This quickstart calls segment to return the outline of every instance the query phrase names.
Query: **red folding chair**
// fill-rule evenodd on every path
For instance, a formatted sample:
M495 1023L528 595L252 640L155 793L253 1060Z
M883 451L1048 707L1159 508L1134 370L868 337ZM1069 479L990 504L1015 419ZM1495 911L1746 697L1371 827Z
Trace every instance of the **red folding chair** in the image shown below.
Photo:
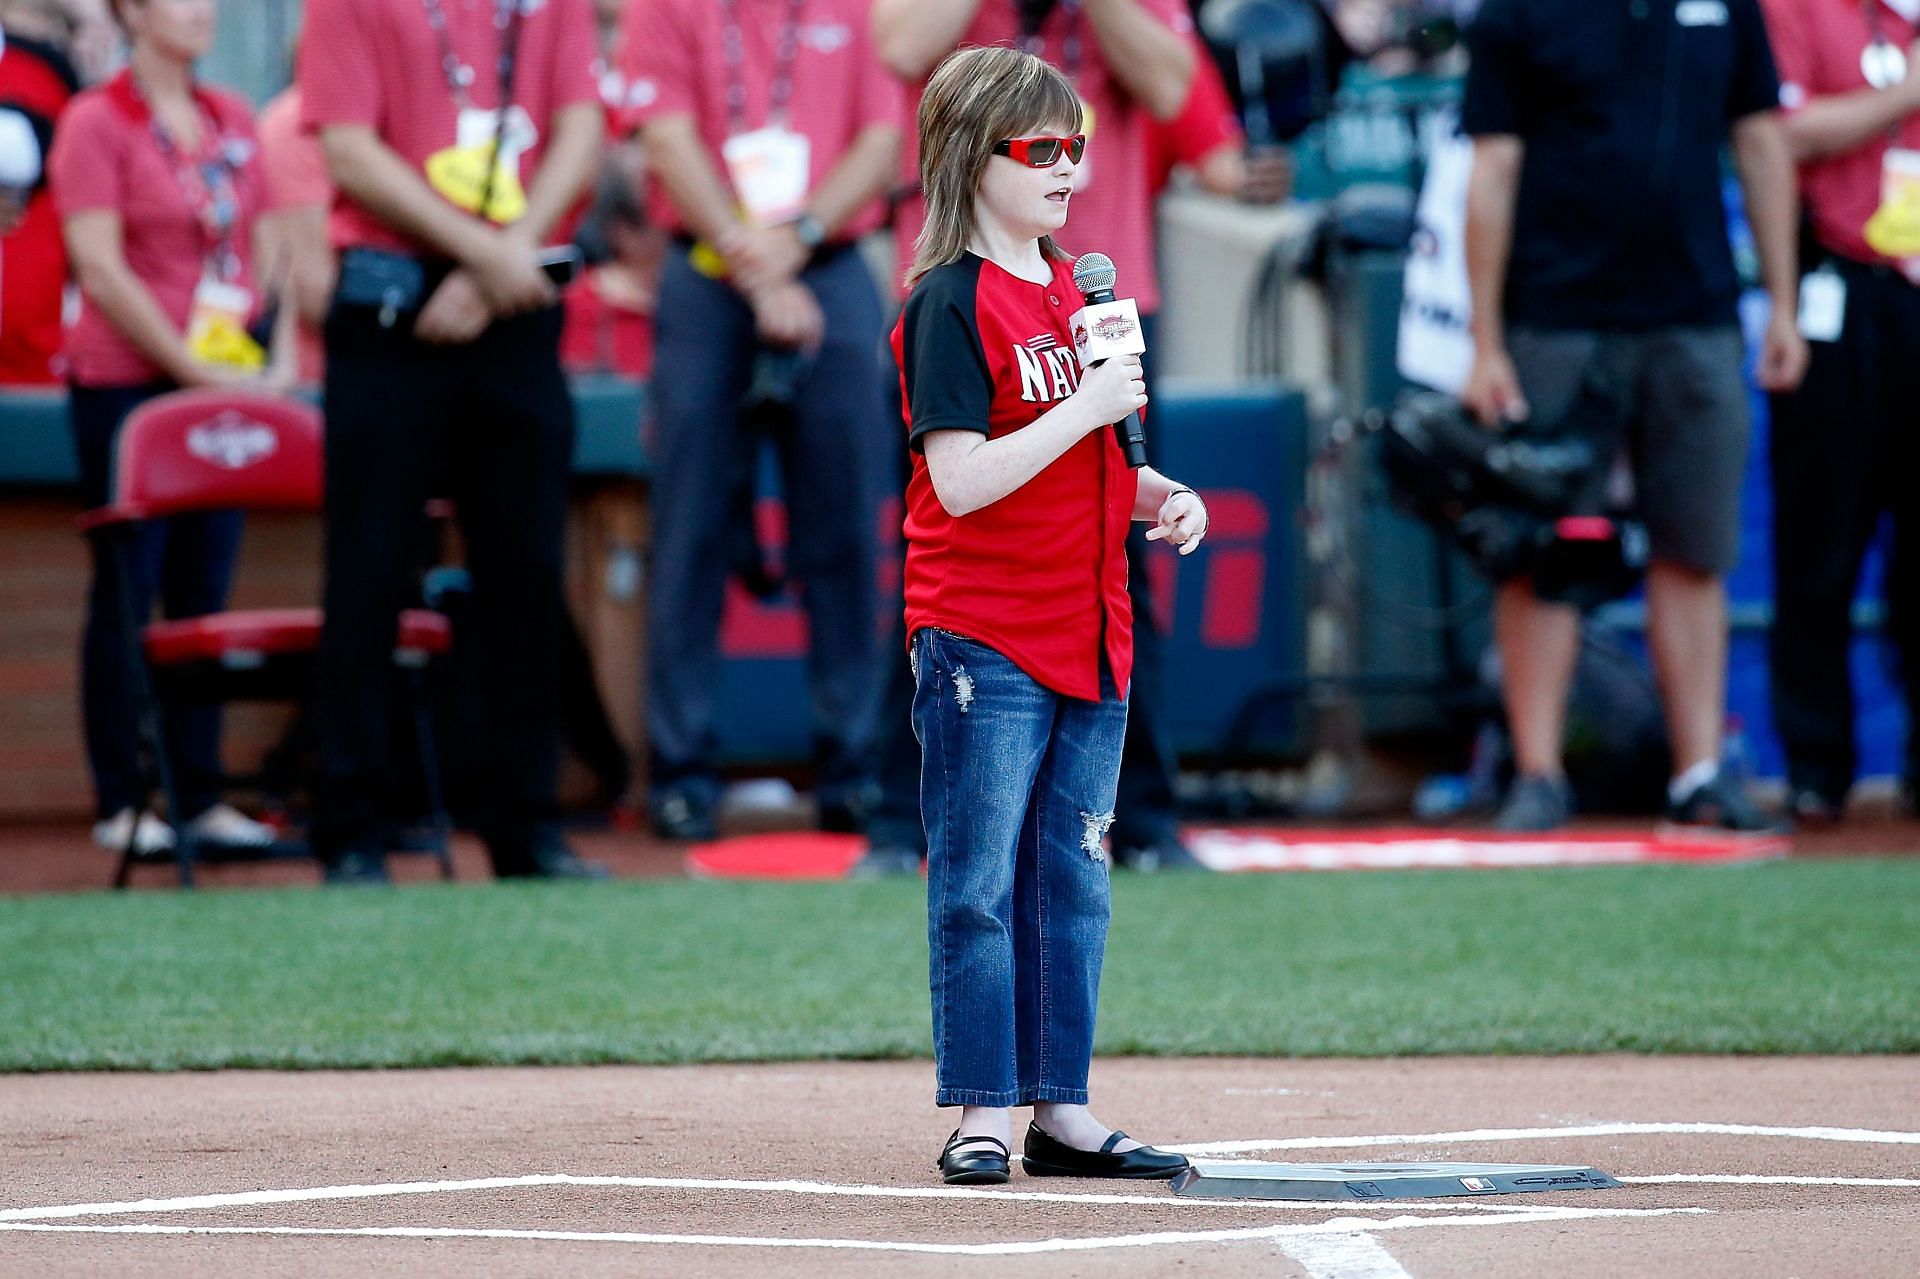
M321 413L302 401L249 393L182 391L158 397L133 412L122 426L114 461L112 504L83 516L81 527L119 559L120 581L127 584L132 531L140 521L193 512L232 510L318 513L322 508L324 470ZM134 615L132 592L123 588L120 602L135 640L127 657L133 672L139 730L150 766L142 812L150 808L156 784L176 822L175 860L181 886L193 887L196 862L208 860L181 814L176 770L159 727L164 709L178 704L310 700L323 612L312 607L231 611L155 623ZM446 879L454 877L447 844L448 822L421 674L430 659L451 647L451 628L444 614L413 608L400 617L393 659L411 700L431 834L428 849ZM168 855L137 856L130 837L113 883L125 887L138 860L165 860ZM269 849L265 856L309 855L305 847Z

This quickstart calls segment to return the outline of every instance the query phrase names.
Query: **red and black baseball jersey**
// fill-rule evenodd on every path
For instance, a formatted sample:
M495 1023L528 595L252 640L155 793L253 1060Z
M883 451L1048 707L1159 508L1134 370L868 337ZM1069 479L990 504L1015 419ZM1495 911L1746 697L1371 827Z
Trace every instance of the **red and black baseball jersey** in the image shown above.
M1079 371L1067 323L1082 301L1072 282L1071 261L1056 261L1051 284L1032 284L971 253L930 272L917 283L891 339L901 374L913 468L906 495L904 592L908 635L930 625L982 642L1005 655L1046 688L1085 700L1098 700L1102 651L1119 690L1128 689L1133 655L1124 543L1136 498L1137 480L1108 430L1093 431L1012 494L964 517L947 514L934 491L920 443L929 431L960 429L997 438L1026 427L1078 389Z

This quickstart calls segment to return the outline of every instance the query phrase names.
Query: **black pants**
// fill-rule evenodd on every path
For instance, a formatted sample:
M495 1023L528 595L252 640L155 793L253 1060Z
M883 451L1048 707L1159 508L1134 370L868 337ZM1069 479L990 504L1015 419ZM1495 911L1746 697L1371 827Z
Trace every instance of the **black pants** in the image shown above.
M733 288L697 273L683 248L674 248L663 269L653 391L659 458L653 501L654 535L648 601L648 723L651 782L657 795L669 787L717 796L714 718L720 679L719 631L734 534L735 479L756 465L759 436L742 428L741 404L760 348L751 308ZM877 352L881 329L880 303L870 274L856 251L846 250L820 259L801 275L825 315L825 339L796 386L790 424L776 433L789 519L788 572L799 583L810 635L808 671L820 795L827 800L863 786L870 770L875 684L874 497L882 427L882 377Z
M150 616L156 597L169 620L202 615L224 608L243 526L238 512L211 512L145 522L127 536L116 555L98 538L92 544L93 569L82 641L81 678L86 750L101 818L141 804L147 796L136 717L134 651L121 592L125 591L136 627ZM72 386L69 407L83 501L89 510L110 500L115 442L126 417L141 404L175 388L170 382L100 388ZM184 813L171 815L176 822L193 818L216 802L219 761L220 712L216 706L172 707L161 723Z
M378 850L382 825L410 787L412 762L392 759L398 683L392 658L397 615L419 598L419 576L414 552L428 497L452 497L474 586L470 622L454 635L456 645L475 646L487 723L480 769L488 802L478 825L499 869L511 869L553 818L557 743L557 679L563 610L563 535L574 424L572 402L558 359L559 308L495 322L471 345L438 348L413 339L408 317L386 330L372 310L337 306L327 322L325 604L316 711L320 766L313 845L322 858Z
M1911 724L1915 720L1915 609L1920 600L1920 492L1915 485L1920 447L1920 290L1892 272L1840 261L1847 292L1844 323L1838 341L1812 343L1809 373L1797 393L1772 396L1772 482L1774 505L1775 616L1771 655L1774 714L1787 756L1789 783L1837 802L1846 794L1856 771L1853 688L1850 675L1851 607L1864 554L1885 514L1892 516L1893 542L1885 588L1890 633L1900 653ZM1911 734L1906 774L1916 776Z

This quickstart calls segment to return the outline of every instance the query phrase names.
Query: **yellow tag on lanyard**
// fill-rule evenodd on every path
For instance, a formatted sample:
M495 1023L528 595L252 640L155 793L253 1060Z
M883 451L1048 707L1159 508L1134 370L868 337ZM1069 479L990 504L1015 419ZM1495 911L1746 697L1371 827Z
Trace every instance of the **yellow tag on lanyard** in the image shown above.
M246 324L251 314L253 298L251 290L209 278L196 287L186 335L187 348L194 359L204 364L244 371L258 370L266 364L266 351L247 333Z
M487 191L488 169L492 168L492 184L484 217L498 224L512 223L525 214L526 196L517 174L503 164L489 162L493 159L491 146L455 147L444 149L429 156L425 163L426 176L434 190L458 208L471 213L479 213L483 192Z
M1903 259L1920 255L1920 151L1889 147L1883 160L1881 203L1864 227L1864 237L1871 248L1888 258Z
M530 117L523 108L516 106L508 110L504 124L498 123L498 112L467 107L459 112L456 144L428 156L423 167L430 186L448 202L469 213L477 213L498 224L509 224L524 216L528 202L519 174L521 157L538 138ZM488 206L481 210L483 196Z

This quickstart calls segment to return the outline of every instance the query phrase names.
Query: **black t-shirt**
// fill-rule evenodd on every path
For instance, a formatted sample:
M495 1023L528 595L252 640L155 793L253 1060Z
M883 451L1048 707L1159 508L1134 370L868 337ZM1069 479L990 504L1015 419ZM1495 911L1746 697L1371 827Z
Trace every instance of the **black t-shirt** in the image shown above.
M1525 145L1505 294L1509 322L1550 328L1628 331L1672 325L1729 322L1735 317L1739 284L1726 233L1719 160L1732 121L1778 106L1777 76L1757 0L1486 0L1467 36L1471 53L1461 124L1467 135L1518 135Z

